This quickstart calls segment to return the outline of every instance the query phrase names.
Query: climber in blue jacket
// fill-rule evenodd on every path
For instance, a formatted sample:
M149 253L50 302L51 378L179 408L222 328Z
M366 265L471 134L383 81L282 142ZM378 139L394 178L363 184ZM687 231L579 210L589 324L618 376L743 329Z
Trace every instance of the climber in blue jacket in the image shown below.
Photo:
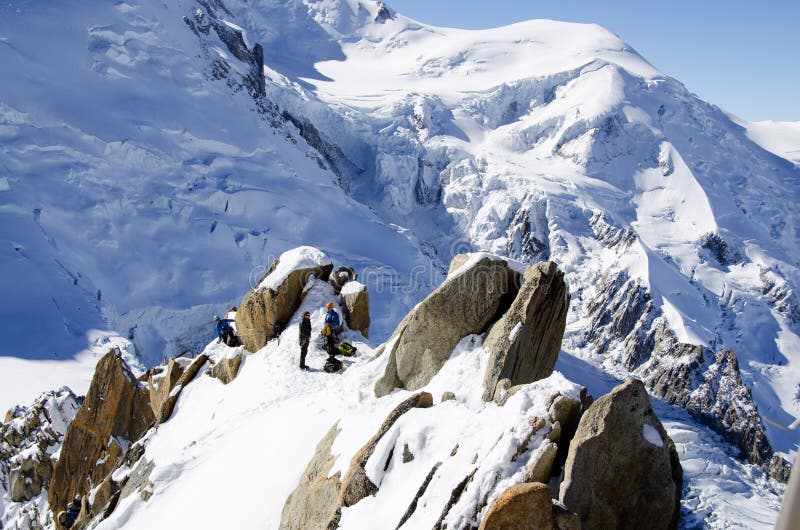
M338 342L338 333L341 332L341 321L339 315L335 310L333 302L328 302L326 305L327 313L324 320L324 325L322 333L325 337L325 346L328 353L329 357L334 357L336 350L335 344Z
M234 323L235 321L231 319L221 319L217 314L214 317L216 331L218 336L218 343L223 342L229 346L234 347L238 345L238 340L232 327L230 324Z

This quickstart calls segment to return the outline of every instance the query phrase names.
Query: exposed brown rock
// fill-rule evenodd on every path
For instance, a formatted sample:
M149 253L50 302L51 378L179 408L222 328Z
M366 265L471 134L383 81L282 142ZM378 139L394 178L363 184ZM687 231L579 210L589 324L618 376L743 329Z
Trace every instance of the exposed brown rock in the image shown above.
M29 500L40 493L50 480L52 472L52 465L45 454L43 459L38 455L35 457L25 458L21 462L17 462L10 470L9 475L9 484L11 499L15 502L20 502Z
M356 279L356 274L354 269L343 265L336 268L330 276L329 283L333 286L336 293L339 293L344 285L348 282Z
M244 357L244 354L240 352L234 356L225 358L217 362L210 370L210 375L220 380L224 384L228 384L235 379L238 374L239 369Z
M629 528L673 529L678 527L679 506L682 484L682 474L674 446L653 411L645 387L641 381L629 380L598 400L584 413L570 446L565 468L565 476L560 488L560 500L572 511L580 515L583 529Z
M389 355L384 376L375 383L375 394L380 397L399 387L414 390L426 385L442 367L460 340L470 334L483 332L504 308L507 299L515 294L516 275L505 261L483 257L472 266L451 277L411 311L399 325L388 342L390 346L384 353Z
M336 459L331 453L332 446L339 432L338 424L333 426L318 444L314 456L302 474L298 485L286 500L281 515L280 530L332 530L336 528L341 514L340 489L341 485L339 472L329 478L329 473L334 464Z
M554 427L558 426L558 434L557 438L550 437L551 440L557 443L558 447L558 452L553 465L556 469L560 469L566 461L570 441L574 436L577 429L582 412L591 405L591 397L586 397L586 387L581 389L581 401L576 401L566 396L560 395L555 398L549 407L549 415L553 423Z
M116 465L122 454L121 441L128 443L139 439L153 422L154 417L147 390L138 382L118 350L110 350L98 363L86 399L67 430L59 459L55 465L49 492L49 504L54 513L61 511L77 495L84 496L93 484L99 484Z
M312 275L325 281L329 278L332 268L332 263L325 266L295 270L288 275L280 286L275 290L268 288L253 288L244 296L236 315L236 322L237 332L246 349L251 352L255 352L262 348L276 333L286 325L301 303L303 295L303 289ZM281 259L277 259L259 282L271 274L278 266Z
M579 515L568 511L565 506L559 502L553 502L552 506L555 525L558 530L582 530L581 520Z
M166 367L157 370L153 370L149 376L147 381L151 405L155 416L158 417L161 409L167 398L176 385L178 380L185 370L184 360L170 359Z
M361 289L349 289L346 284L342 290L342 297L346 321L349 329L356 330L360 332L366 339L369 336L370 316L369 294L365 286Z
M491 353L484 380L484 399L488 401L499 397L496 388L500 381L509 380L511 386L529 383L549 376L552 372L561 346L570 298L563 274L553 262L542 262L526 269L521 287L509 310L491 327L483 346Z
M523 483L512 486L503 492L492 505L480 525L479 530L555 530L555 524L552 508L551 492L545 483Z
M526 470L524 478L525 482L538 482L547 483L550 479L554 461L555 461L558 448L556 443L549 440L545 440L538 451L538 456L529 466Z
M160 409L160 413L156 419L158 424L164 423L170 418L183 388L192 381L208 359L207 354L200 354L188 366L175 384L175 388L170 392Z
M452 274L468 261L470 257L470 254L459 254L454 256L451 261L448 270L448 275Z
M449 401L454 399L455 401L456 397L454 393L450 391L444 391L441 397L441 402Z
M40 502L36 498L49 488L53 472L52 453L56 452L64 437L68 425L73 419L80 405L81 398L76 397L66 386L56 391L50 391L42 394L29 406L15 406L7 412L5 423L0 423L0 483L12 502L22 504L17 506L18 517L9 519L7 509L5 518L0 514L0 526L7 522L8 529L22 523L25 528L31 525L38 527L36 523ZM24 518L32 514L29 524Z

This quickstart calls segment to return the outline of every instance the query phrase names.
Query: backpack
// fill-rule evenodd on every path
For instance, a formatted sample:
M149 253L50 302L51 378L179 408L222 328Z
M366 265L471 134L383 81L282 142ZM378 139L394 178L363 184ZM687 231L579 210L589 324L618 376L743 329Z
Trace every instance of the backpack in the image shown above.
M354 356L358 350L348 342L341 342L337 348L337 353L341 355L348 356Z
M326 373L335 373L340 371L343 367L343 363L334 357L328 357L323 369Z

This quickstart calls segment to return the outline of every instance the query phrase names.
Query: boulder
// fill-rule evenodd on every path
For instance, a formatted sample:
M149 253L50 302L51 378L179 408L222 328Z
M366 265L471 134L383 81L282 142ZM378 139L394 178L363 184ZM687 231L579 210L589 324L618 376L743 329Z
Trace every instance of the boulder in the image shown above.
M452 275L455 272L468 262L470 258L470 254L458 254L452 258L448 268L448 276Z
M330 472L336 460L331 451L334 442L340 431L337 423L328 432L318 444L314 455L302 474L298 485L286 500L281 515L280 530L326 530L336 528L341 515L341 505L339 497L341 485L339 472L329 477Z
M138 440L153 423L154 417L147 390L136 378L121 356L120 351L115 349L108 352L98 363L85 400L67 430L58 460L55 464L48 497L51 509L56 513L65 509L67 503L77 495L84 496L94 484L99 484L117 464L123 453L122 445Z
M582 530L580 515L568 511L564 505L556 501L552 505L556 529L561 530Z
M541 482L545 483L549 482L558 450L557 441L560 434L560 430L553 430L549 433L555 435L553 439L545 440L537 451L537 456L529 465L526 469L524 477L526 482Z
M340 292L345 284L356 279L357 276L354 269L343 265L336 268L330 276L329 282L333 287L336 293Z
M552 505L551 493L547 485L542 483L523 483L512 486L506 490L494 501L480 525L479 530L555 530L555 522Z
M8 483L10 490L11 498L13 502L21 502L29 500L40 493L44 487L48 484L52 473L52 465L45 454L43 460L37 455L18 461L15 466L10 469Z
M217 362L210 370L210 375L220 380L225 386L235 379L238 374L239 369L245 355L241 352L232 357L227 357Z
M344 307L345 317L349 329L359 331L367 339L369 335L370 318L369 305L369 294L366 285L356 281L350 281L342 287L341 292Z
M455 394L451 391L446 391L442 394L440 402L441 401L442 402L453 400L457 399L456 398Z
M399 387L414 390L426 385L442 367L460 340L467 335L481 333L509 306L508 302L516 293L516 274L504 260L486 256L473 258L471 264L465 260L461 267L454 268L447 280L409 313L399 325L388 342L384 352L389 354L384 376L375 384L375 392L378 397L385 395ZM453 261L464 259L458 256Z
M236 324L237 332L247 350L251 352L257 352L286 325L301 303L304 293L304 288L312 275L327 282L332 269L332 263L320 250L310 247L298 247L282 254L253 288L244 296L236 315Z
M184 372L186 360L174 358L168 362L167 366L159 369L154 369L147 379L150 401L153 412L157 418L160 414L160 410L170 394L175 387L179 379Z
M564 479L560 488L560 499L570 511L579 514L584 529L629 528L673 529L678 527L682 486L682 472L674 446L652 409L644 384L638 380L629 380L597 400L584 412L570 446L564 470Z
M156 418L156 423L159 424L166 422L171 417L172 413L182 391L182 389L192 381L204 365L208 359L207 354L200 354L194 359L184 371L176 383L174 388L169 394L159 410L159 414Z
M488 401L501 397L497 391L498 382L508 379L511 386L528 383L548 377L552 372L561 346L570 299L563 272L552 262L541 262L526 269L521 287L509 310L492 326L483 345L490 354L484 380L484 399Z

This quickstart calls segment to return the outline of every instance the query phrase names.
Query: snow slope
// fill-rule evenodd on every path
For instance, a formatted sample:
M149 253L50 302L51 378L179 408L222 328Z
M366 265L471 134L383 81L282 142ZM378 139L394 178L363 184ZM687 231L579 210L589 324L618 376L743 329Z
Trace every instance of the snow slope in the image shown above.
M214 80L200 42L183 20L201 6L185 2L146 1L113 3L13 2L0 6L0 69L16 73L14 81L0 84L0 183L0 246L3 340L0 350L0 409L28 400L54 385L52 379L33 375L49 366L60 366L60 382L81 391L90 376L89 364L80 362L80 352L90 346L92 330L111 330L131 340L145 365L185 350L199 351L214 333L209 317L234 304L282 251L302 241L322 248L335 260L362 269L400 271L395 281L398 290L412 268L428 265L412 233L386 224L368 208L349 199L317 152L308 146L293 126L274 116L260 114L254 101L243 91L235 92L225 80ZM374 335L380 337L429 288L420 282L387 307L388 297L375 293ZM227 60L232 69L244 68L219 39L209 43L214 54ZM12 374L30 388L19 394L17 385L5 381ZM33 360L60 364L29 364Z
M748 137L756 143L775 154L793 162L796 164L800 163L800 122L783 122L775 121L745 122L739 121L746 128Z

